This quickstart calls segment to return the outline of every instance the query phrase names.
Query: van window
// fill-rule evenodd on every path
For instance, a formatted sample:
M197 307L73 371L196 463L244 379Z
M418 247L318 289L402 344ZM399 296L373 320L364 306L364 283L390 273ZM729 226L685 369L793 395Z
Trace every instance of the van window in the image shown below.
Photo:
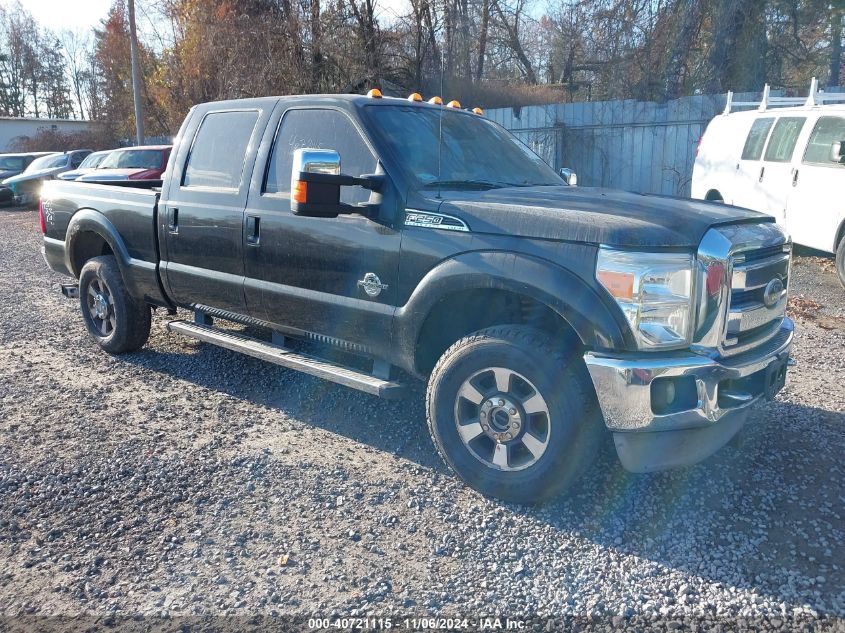
M833 143L841 141L845 142L845 118L837 117L821 117L816 124L811 135L804 155L803 162L813 164L840 164L830 159L831 147Z
M336 150L341 156L341 172L346 175L358 176L375 172L377 160L348 116L336 110L320 109L292 109L285 113L279 128L266 174L265 193L289 194L290 190L293 154L294 150L302 148L329 149ZM350 204L365 202L369 199L370 192L359 187L341 187L341 201Z
M770 162L790 162L792 157L797 140L806 119L797 117L783 117L778 119L768 143L765 154L764 160Z
M759 160L762 154L766 139L773 123L774 118L759 118L754 121L747 137L743 151L741 156L742 160Z
M227 111L210 113L205 116L196 135L190 151L182 182L184 187L201 187L234 190L239 190L247 148L259 115L258 111Z

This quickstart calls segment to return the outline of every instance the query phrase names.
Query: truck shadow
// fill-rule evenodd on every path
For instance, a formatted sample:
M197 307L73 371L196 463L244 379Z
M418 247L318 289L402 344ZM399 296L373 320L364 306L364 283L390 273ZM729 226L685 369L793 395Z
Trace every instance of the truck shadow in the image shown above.
M609 446L568 494L538 507L520 506L491 501L501 511L541 527L552 541L577 535L601 547L605 556L632 555L652 562L655 576L677 572L755 594L792 614L792 608L806 602L830 605L845 589L842 562L845 558L845 524L841 497L845 478L841 456L845 454L845 415L786 402L759 405L735 440L702 464L674 472L640 475L626 474ZM191 364L184 362L185 352L147 350L124 357L128 362L259 405L276 409L295 419L406 459L452 479L431 443L425 423L424 390L420 384L407 401L388 402L208 345L196 345ZM688 596L693 603L706 597Z

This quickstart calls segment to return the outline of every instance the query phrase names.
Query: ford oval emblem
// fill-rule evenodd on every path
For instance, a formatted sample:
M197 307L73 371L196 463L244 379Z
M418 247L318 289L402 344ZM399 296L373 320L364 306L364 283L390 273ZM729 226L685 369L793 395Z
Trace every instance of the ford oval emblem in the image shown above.
M764 290L763 295L763 302L767 308L774 308L780 300L784 292L784 288L783 283L779 277L776 277L769 281Z

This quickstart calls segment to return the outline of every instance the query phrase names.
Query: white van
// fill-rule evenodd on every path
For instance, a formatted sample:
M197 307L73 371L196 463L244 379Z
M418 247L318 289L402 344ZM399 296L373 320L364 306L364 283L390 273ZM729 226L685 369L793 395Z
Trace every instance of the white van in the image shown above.
M693 169L691 197L700 199L719 201L768 213L790 233L795 243L836 254L837 268L841 282L845 287L845 102L845 95L826 95L818 93L815 79L808 99L769 97L767 88L757 110L731 112L732 107L758 104L732 102L730 92L725 113L712 119L701 140Z

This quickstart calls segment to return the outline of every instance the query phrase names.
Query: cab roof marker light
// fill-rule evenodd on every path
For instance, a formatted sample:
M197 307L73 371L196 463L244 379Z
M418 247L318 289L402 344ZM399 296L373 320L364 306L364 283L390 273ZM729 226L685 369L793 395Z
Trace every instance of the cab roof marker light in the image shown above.
M472 112L478 115L484 116L484 112L483 109L479 107L476 107L472 109Z
M419 102L423 101L423 99L420 93L414 92L407 97L408 102L409 101L414 102Z
M428 101L429 104L438 105L443 105L443 103L442 98L438 96L431 97Z
M456 109L460 109L461 105L459 101L455 100L451 100L447 105L446 107Z
M373 88L367 92L367 93L366 97L378 99L383 97L382 92L377 88Z

